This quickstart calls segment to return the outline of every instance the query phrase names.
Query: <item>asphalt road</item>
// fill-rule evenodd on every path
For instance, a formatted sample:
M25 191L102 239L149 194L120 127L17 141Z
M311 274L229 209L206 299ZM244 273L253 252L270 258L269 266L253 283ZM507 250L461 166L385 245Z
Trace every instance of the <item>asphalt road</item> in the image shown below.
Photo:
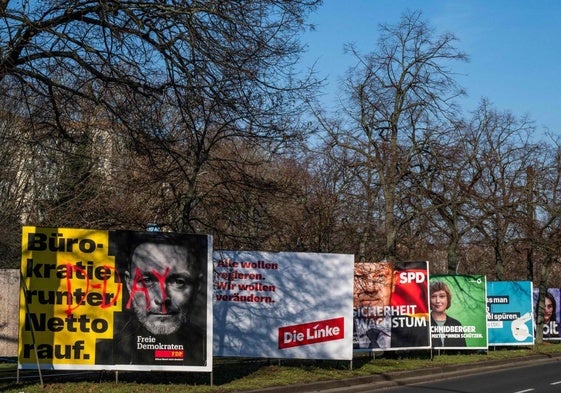
M372 392L397 393L419 393L436 392L443 393L447 392L454 393L524 393L561 392L561 361L556 362L515 368L498 371L486 372L465 377L460 377L439 381L417 384L413 386L402 386L390 388L371 390Z
M538 354L525 357L502 360L485 361L461 365L451 365L420 370L396 372L359 377L343 380L326 381L297 385L273 387L251 391L251 393L368 393L376 392L385 393L485 393L522 393L561 392L561 356L553 355Z

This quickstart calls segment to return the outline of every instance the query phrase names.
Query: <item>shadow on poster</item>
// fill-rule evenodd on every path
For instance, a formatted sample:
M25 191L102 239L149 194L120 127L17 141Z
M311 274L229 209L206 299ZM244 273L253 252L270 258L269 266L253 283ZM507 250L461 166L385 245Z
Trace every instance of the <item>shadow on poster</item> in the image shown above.
M214 356L293 359L319 359L352 360L352 296L354 255L344 254L244 251L214 251Z

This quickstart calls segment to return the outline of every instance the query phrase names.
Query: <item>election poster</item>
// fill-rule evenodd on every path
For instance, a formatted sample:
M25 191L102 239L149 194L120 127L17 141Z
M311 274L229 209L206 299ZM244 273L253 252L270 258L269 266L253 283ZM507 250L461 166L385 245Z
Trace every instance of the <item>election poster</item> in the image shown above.
M495 282L487 282L487 315L488 341L489 345L503 345L507 346L524 345L534 345L534 329L533 306L532 296L533 286L531 281L497 281Z
M352 291L354 255L339 254L245 251L215 251L213 259L214 271L214 355L228 357L352 360Z
M560 302L560 294L561 290L558 288L547 288L544 301L543 320L543 341L556 341L561 339L560 332L559 321L561 321L561 311L559 306ZM537 321L537 314L539 311L538 304L539 288L534 288L533 293L534 315L535 321Z
M353 310L353 348L355 352L430 348L431 344L428 298L428 263L425 261L392 263L388 262L361 262L355 264L354 279Z
M19 368L125 370L212 371L212 311L210 273L211 275L212 238L208 236L157 232L109 231L91 229L28 227L22 229L22 249L18 360Z
M433 348L440 349L487 349L488 345L486 302L486 277L481 275L431 275L430 280L431 335Z

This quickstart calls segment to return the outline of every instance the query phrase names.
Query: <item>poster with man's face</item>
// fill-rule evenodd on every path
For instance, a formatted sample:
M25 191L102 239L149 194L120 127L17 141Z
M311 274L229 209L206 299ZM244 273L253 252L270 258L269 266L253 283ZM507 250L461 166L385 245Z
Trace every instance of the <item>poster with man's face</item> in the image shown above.
M398 263L380 262L363 262L355 263L354 272L353 313L353 347L355 352L383 350L394 350L410 348L430 348L430 328L428 314L428 262L402 262Z
M36 368L63 369L167 370L174 371L208 371L212 369L212 313L209 282L212 240L209 236L158 232L108 231L89 229L24 227L22 237L22 290L20 294L20 323L19 362L21 368Z
M561 289L557 288L547 288L545 294L543 314L543 340L548 341L556 341L561 340L561 330L560 326L561 316L560 304L561 300ZM539 288L534 288L533 291L534 316L534 320L537 321L537 316L540 311L538 302L539 292Z
M441 349L487 349L488 344L486 307L487 303L486 292L486 281L485 276L477 275L430 275L430 309L432 342L433 348Z

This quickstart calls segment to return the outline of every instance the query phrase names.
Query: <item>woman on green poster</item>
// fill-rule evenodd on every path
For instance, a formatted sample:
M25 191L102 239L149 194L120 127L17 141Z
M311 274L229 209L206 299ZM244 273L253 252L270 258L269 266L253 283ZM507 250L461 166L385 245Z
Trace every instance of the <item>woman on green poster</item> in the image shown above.
M466 347L466 342L462 333L457 333L449 327L462 326L461 322L447 315L446 311L451 305L452 296L449 288L447 284L441 281L433 281L430 286L431 329L433 338L433 347Z

